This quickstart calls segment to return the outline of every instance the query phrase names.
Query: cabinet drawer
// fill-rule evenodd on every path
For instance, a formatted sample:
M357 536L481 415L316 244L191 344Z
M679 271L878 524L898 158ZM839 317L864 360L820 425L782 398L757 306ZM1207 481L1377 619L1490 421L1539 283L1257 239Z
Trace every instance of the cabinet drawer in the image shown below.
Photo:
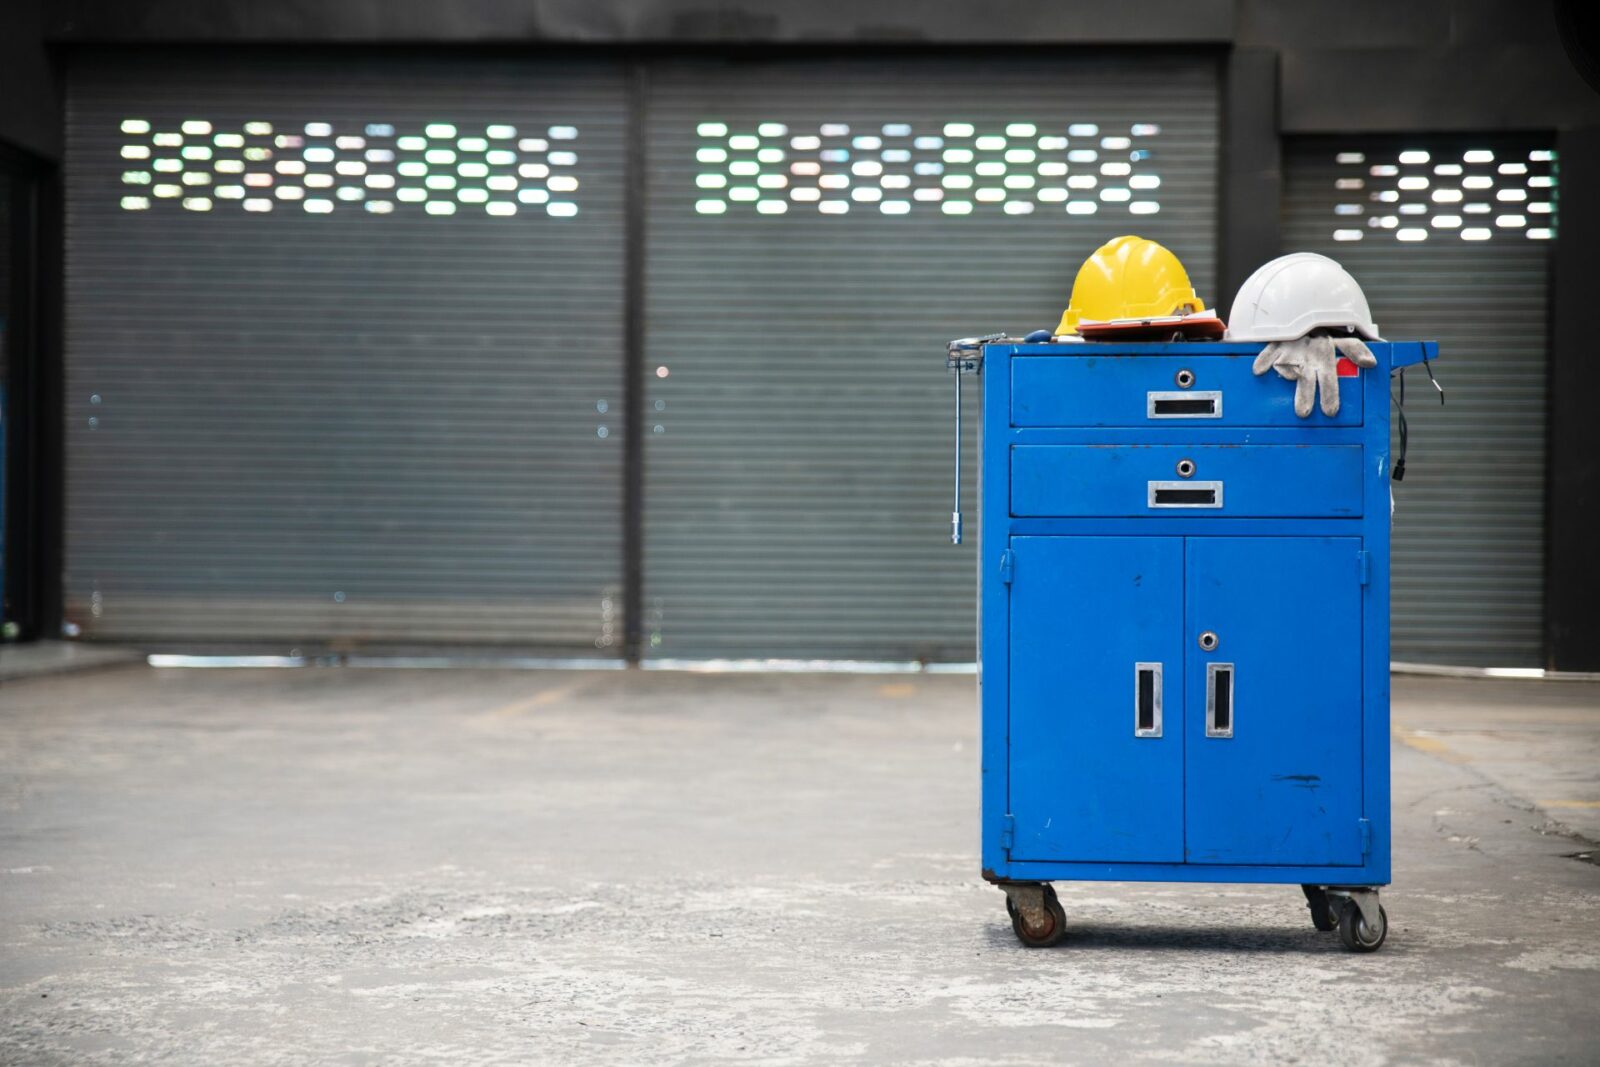
M1011 514L1026 517L1119 517L1156 515L1258 517L1354 517L1362 515L1362 448L1358 445L1150 445L1016 445L1011 452Z
M1333 419L1322 414L1318 406L1306 420L1296 416L1293 409L1294 384L1272 372L1254 376L1251 355L1087 355L1019 357L1012 358L1012 426L1026 427L1242 426L1359 426L1363 420L1361 378L1357 375L1340 378L1340 412ZM1343 364L1345 374L1355 370L1353 364Z

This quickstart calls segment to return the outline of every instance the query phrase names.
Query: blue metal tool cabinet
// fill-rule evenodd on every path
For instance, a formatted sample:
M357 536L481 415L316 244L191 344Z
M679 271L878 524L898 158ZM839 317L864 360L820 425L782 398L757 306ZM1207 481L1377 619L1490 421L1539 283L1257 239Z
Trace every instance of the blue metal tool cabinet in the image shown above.
M1389 702L1390 372L1435 356L1433 343L1373 343L1378 366L1341 379L1339 415L1295 416L1292 382L1251 372L1260 344L1191 343L987 344L971 367L983 377L980 582L984 876L1004 888L1014 927L1024 945L1047 945L1061 938L1066 920L1049 882L1075 880L1278 883L1302 886L1315 924L1361 952L1381 946L1387 925L1375 890L1390 881Z

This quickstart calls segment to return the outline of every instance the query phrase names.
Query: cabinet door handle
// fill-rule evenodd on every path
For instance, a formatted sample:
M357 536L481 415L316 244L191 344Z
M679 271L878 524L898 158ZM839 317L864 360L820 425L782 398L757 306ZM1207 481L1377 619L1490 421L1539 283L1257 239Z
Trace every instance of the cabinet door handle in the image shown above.
M1158 738L1162 736L1162 664L1157 662L1140 662L1135 664L1135 737Z
M1234 667L1233 663L1208 663L1207 668L1206 709L1206 736L1212 738L1231 738L1234 734L1234 706L1235 700Z

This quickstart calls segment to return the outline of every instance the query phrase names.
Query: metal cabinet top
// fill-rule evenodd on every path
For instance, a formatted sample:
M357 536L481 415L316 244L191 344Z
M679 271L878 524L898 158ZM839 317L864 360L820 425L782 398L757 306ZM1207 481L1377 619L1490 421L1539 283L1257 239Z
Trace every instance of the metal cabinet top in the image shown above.
M1007 422L1011 427L1221 429L1278 428L1300 430L1364 426L1365 399L1361 373L1352 362L1339 361L1339 411L1330 417L1315 409L1306 418L1295 415L1292 390L1274 374L1257 376L1252 365L1262 345L1217 343L1115 344L1085 342L1066 344L1018 344L986 346L990 375L1005 374L1010 400ZM1379 365L1370 372L1381 384L1391 370L1432 358L1437 345L1422 342L1378 343L1371 346Z

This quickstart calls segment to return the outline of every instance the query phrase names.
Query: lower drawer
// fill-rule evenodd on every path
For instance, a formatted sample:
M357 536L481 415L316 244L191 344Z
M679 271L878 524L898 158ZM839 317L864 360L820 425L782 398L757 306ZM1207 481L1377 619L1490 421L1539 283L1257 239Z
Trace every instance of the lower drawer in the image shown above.
M1121 517L1172 514L1244 517L1359 517L1362 513L1362 449L1360 445L1103 445L1016 445L1011 454L1011 514L1021 517Z

